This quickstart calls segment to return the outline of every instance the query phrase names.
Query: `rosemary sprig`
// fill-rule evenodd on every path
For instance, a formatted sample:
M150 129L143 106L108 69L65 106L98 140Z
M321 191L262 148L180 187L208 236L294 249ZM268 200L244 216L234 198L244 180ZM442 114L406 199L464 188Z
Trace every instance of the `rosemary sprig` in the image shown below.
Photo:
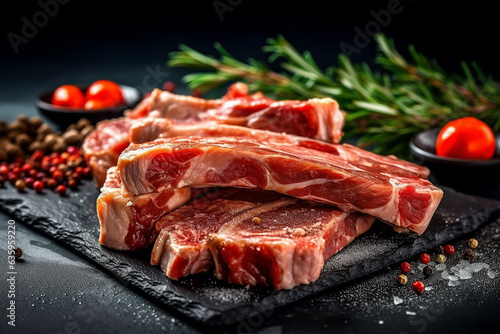
M402 56L396 49L393 41L380 33L375 38L378 50L374 63L381 69L375 70L366 63L356 64L344 55L339 54L337 65L321 69L308 51L300 53L282 36L268 39L262 49L270 55L266 62L253 59L242 62L232 56L218 43L213 44L219 57L205 55L182 44L179 50L170 54L168 65L201 69L203 72L190 73L183 78L190 88L202 91L210 91L235 81L243 81L249 84L250 89L283 99L306 99L316 97L333 97L347 113L344 138L354 140L357 144L384 154L393 154L403 157L408 156L408 140L418 132L429 128L441 126L453 118L472 115L485 121L497 131L500 129L500 84L484 74L476 63L468 64L462 62L463 76L446 73L436 62L417 52L413 46L409 46L410 61ZM270 65L278 62L282 72L271 71Z

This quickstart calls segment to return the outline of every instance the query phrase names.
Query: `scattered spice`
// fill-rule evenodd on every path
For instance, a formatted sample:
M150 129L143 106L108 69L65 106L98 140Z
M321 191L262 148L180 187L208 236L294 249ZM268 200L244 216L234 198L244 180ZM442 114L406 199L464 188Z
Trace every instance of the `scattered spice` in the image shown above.
M24 191L26 185L25 181L21 179L17 179L14 184L15 188L19 191Z
M441 254L438 254L436 257L436 262L441 263L447 262L446 261L447 259L445 255Z
M253 217L252 220L253 223L257 224L261 223L261 219L258 217Z
M25 115L20 115L10 124L0 120L0 161L6 161L11 162L19 157L26 158L35 151L43 151L45 155L54 152L62 152L66 150L68 146L74 145L78 145L94 127L88 119L82 118L75 124L70 125L65 131L54 131L48 123L43 123L42 119L38 116L34 116L30 118Z
M426 264L430 262L430 255L426 253L422 253L424 254L421 254L419 258L421 263Z
M420 281L415 281L412 285L412 289L417 293L419 294L423 292L425 288L425 285Z
M454 253L454 251L455 251L453 246L451 245L446 245L444 248L444 252L448 255L450 255Z
M397 280L399 284L405 285L408 281L408 279L406 275L402 274L401 274L397 276Z
M466 260L471 261L475 258L475 252L472 250L467 250L464 254L463 258Z
M14 256L16 260L22 257L23 253L22 249L19 247L15 247L14 250Z
M38 180L33 183L33 189L37 192L39 193L43 191L44 187L44 183L42 181Z
M425 268L424 266L423 272L426 277L429 277L433 275L434 269L432 266L426 266Z
M442 245L438 245L436 248L436 254L445 254L445 251L443 246Z
M67 189L66 186L65 186L61 184L62 185L57 186L56 190L58 194L62 196L66 194Z
M62 153L54 152L46 156L43 151L34 151L29 158L25 159L19 157L15 158L13 162L4 161L0 163L0 177L5 180L9 180L18 190L22 190L26 187L31 188L38 192L42 192L44 188L56 190L59 185L63 185L68 188L75 189L83 179L91 179L91 173L90 168L86 165L79 148L75 146L70 146ZM63 190L57 192L62 195Z
M401 270L403 273L407 273L411 271L411 264L407 262L402 262L400 266Z
M478 246L478 241L476 239L472 238L471 237L468 241L468 247L472 249L476 249Z

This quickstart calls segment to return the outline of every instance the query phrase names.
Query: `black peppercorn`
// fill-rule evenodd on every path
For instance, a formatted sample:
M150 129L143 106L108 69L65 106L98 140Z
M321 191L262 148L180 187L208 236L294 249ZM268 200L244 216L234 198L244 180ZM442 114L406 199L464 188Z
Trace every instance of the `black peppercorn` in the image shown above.
M23 254L23 252L21 248L19 247L15 247L14 250L14 256L16 260L20 258Z
M423 272L426 277L430 277L433 273L434 268L431 266L426 266L425 268L424 266Z
M445 252L444 247L441 245L440 245L436 247L436 254L443 254L444 256Z
M467 250L464 254L463 258L466 260L472 261L473 260L475 256L475 252L471 250Z

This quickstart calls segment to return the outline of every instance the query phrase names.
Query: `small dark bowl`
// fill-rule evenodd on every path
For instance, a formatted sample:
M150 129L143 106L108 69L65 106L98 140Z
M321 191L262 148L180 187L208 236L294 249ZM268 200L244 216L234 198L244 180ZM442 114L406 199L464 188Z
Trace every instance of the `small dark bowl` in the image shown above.
M435 154L435 145L440 129L431 129L418 134L410 141L410 158L416 163L428 167L431 172L431 180L437 184L450 187L456 190L471 194L492 197L496 197L500 195L500 135L496 134L496 149L495 156L489 160L470 160L441 157Z
M89 110L57 106L51 103L51 99L55 88L51 90L41 93L36 100L35 103L40 114L59 126L62 130L70 125L76 123L79 119L84 118L88 119L94 125L98 122L107 119L121 117L125 110L135 107L142 97L142 95L138 89L129 86L120 85L125 98L126 104L121 106L95 110ZM90 84L76 84L76 86L80 88L85 92L89 85Z

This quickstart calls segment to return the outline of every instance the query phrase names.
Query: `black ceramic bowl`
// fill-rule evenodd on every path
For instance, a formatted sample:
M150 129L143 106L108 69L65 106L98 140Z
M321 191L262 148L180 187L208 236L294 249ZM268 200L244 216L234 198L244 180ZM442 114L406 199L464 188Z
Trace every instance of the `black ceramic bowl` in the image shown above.
M495 155L492 159L480 161L449 158L442 157L435 154L435 145L440 129L431 129L420 133L413 138L410 143L410 158L416 163L428 167L431 172L431 180L440 185L448 186L457 190L472 194L489 196L492 194L500 193L500 134L496 134L496 150Z
M125 98L126 104L121 106L95 110L89 110L57 106L50 103L53 93L56 88L41 93L36 100L35 103L40 114L59 126L62 130L71 124L75 123L82 118L86 118L94 124L103 120L122 116L124 111L132 108L141 100L142 95L138 89L128 86L120 85ZM76 86L80 88L85 92L90 84L76 84Z

